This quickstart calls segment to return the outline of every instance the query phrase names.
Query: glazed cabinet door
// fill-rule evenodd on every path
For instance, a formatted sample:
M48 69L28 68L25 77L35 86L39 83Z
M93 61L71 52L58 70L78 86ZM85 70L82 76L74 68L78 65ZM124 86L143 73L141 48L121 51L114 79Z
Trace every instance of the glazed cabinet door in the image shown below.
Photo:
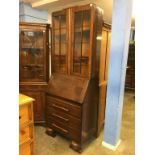
M19 51L20 57L19 59L20 63L20 68L19 66L20 72L19 70L20 76L20 82L34 82L32 81L38 82L42 82L47 80L46 77L46 68L47 64L46 57L46 34L45 30L24 29L20 29L20 53Z
M68 12L67 10L63 10L65 11L56 12L52 14L53 26L53 31L52 36L53 43L52 60L53 71L59 73L67 73L67 60L68 42Z
M80 76L87 77L90 71L90 45L91 47L90 38L91 20L91 11L90 7L80 8L82 7L75 7L72 12L73 18L72 18L73 20L71 26L72 24L72 41L71 64L71 74Z

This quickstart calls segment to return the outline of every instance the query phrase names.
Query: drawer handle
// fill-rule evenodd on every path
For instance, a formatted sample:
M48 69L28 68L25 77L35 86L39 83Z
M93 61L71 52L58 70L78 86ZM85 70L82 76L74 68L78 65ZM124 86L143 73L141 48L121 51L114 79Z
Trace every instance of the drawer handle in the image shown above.
M60 109L67 112L69 111L69 109L58 106L54 104L51 105L54 107Z
M19 119L21 119L21 116L19 116Z
M53 123L52 124L52 125L60 130L66 134L68 133L68 130L66 130Z
M66 118L62 118L64 117L58 115L54 113L53 112L52 116L59 118L67 122L70 120Z

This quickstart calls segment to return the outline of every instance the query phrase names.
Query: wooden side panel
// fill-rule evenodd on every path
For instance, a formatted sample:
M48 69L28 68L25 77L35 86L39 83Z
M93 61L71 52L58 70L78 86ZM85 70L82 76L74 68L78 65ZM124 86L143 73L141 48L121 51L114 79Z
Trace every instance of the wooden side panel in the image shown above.
M97 135L99 136L99 134L103 127L105 116L105 112L106 98L106 88L107 84L105 82L104 85L103 83L101 87L100 85L99 101L98 112L99 116L98 114L98 131Z
M99 99L99 93L98 80L94 79L92 79L89 84L88 90L87 93L84 104L83 105L82 112L83 110L82 115L82 143L83 143L93 135L95 135L97 128L96 124L97 120L97 115Z
M108 31L108 37L107 50L106 62L106 66L105 77L106 82L108 79L108 67L109 63L110 49L110 45L111 35L111 31Z
M102 44L100 60L100 68L99 79L100 83L99 81L100 91L99 98L98 115L98 127L97 136L99 136L99 134L103 127L105 116L106 99L107 82L108 78L108 66L109 62L110 48L110 40L111 34L110 29L104 28L103 27L102 34Z
M100 70L99 74L100 78L99 77L100 85L104 82L105 78L105 74L106 62L107 46L107 43L108 35L107 31L104 31L103 29L102 34L102 44L100 58Z

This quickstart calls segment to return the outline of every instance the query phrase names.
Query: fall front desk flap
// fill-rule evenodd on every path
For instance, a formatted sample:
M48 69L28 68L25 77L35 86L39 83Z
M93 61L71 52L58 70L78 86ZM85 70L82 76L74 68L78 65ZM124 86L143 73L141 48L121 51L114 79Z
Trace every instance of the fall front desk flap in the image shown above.
M83 103L86 93L88 87L89 79L86 79L74 76L58 74L54 73L54 75L53 73L49 82L47 92L51 94L52 95L54 95L68 99L76 102Z

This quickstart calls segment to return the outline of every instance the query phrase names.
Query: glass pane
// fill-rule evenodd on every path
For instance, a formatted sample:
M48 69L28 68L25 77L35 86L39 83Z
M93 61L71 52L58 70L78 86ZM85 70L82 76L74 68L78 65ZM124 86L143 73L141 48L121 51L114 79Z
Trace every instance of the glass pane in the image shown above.
M54 19L54 27L55 29L59 29L60 23L60 19L59 21L60 17L59 16L55 16Z
M66 44L61 44L61 55L66 55Z
M21 49L20 53L21 59L21 65L20 78L27 80L32 79L30 80L34 79L43 80L44 78L44 67L43 50L44 42L43 37L43 33L42 31L38 32L28 31L22 31L21 34Z
M86 10L88 11L83 11L83 27L89 27L90 25L90 10Z
M59 44L55 44L54 47L54 53L55 55L59 55Z
M66 29L61 29L61 43L66 43Z
M82 37L82 42L86 42L89 43L90 39L90 31L88 30L83 30Z
M77 12L75 13L74 26L74 42L73 59L73 72L75 73L79 73L83 75L88 75L88 63L89 59L88 56L90 48L90 43L89 45L90 39L90 10L86 11Z
M59 70L59 44L57 43L55 43L53 48L54 50L53 51L55 52L53 52L54 66L54 70L57 71Z
M74 47L73 56L73 72L78 73L82 72L81 71L81 65L80 67L81 63L81 43L77 43L73 46L76 46Z
M60 37L60 31L58 30L54 30L54 41L55 43L59 43Z
M63 38L63 41L61 39L61 46L60 44L61 48L61 52L60 56L61 54L60 59L60 71L61 73L65 73L66 71L66 44L62 42L66 42L64 40ZM63 36L65 35L60 35ZM65 38L65 37L64 36L64 38Z
M66 55L61 55L60 62L60 72L65 73L66 71Z
M76 12L75 15L74 23L75 25L73 26L78 27L82 27L82 12Z
M66 26L66 15L62 15L61 18L61 28L67 27Z
M81 41L81 37L82 33L80 32L75 32L74 35L74 42L76 43L80 43Z
M89 47L89 43L83 43L82 46L82 53L81 66L81 71L82 75L88 75L88 59Z
M82 56L84 56L88 57L89 49L89 44L87 43L83 43L82 46Z

